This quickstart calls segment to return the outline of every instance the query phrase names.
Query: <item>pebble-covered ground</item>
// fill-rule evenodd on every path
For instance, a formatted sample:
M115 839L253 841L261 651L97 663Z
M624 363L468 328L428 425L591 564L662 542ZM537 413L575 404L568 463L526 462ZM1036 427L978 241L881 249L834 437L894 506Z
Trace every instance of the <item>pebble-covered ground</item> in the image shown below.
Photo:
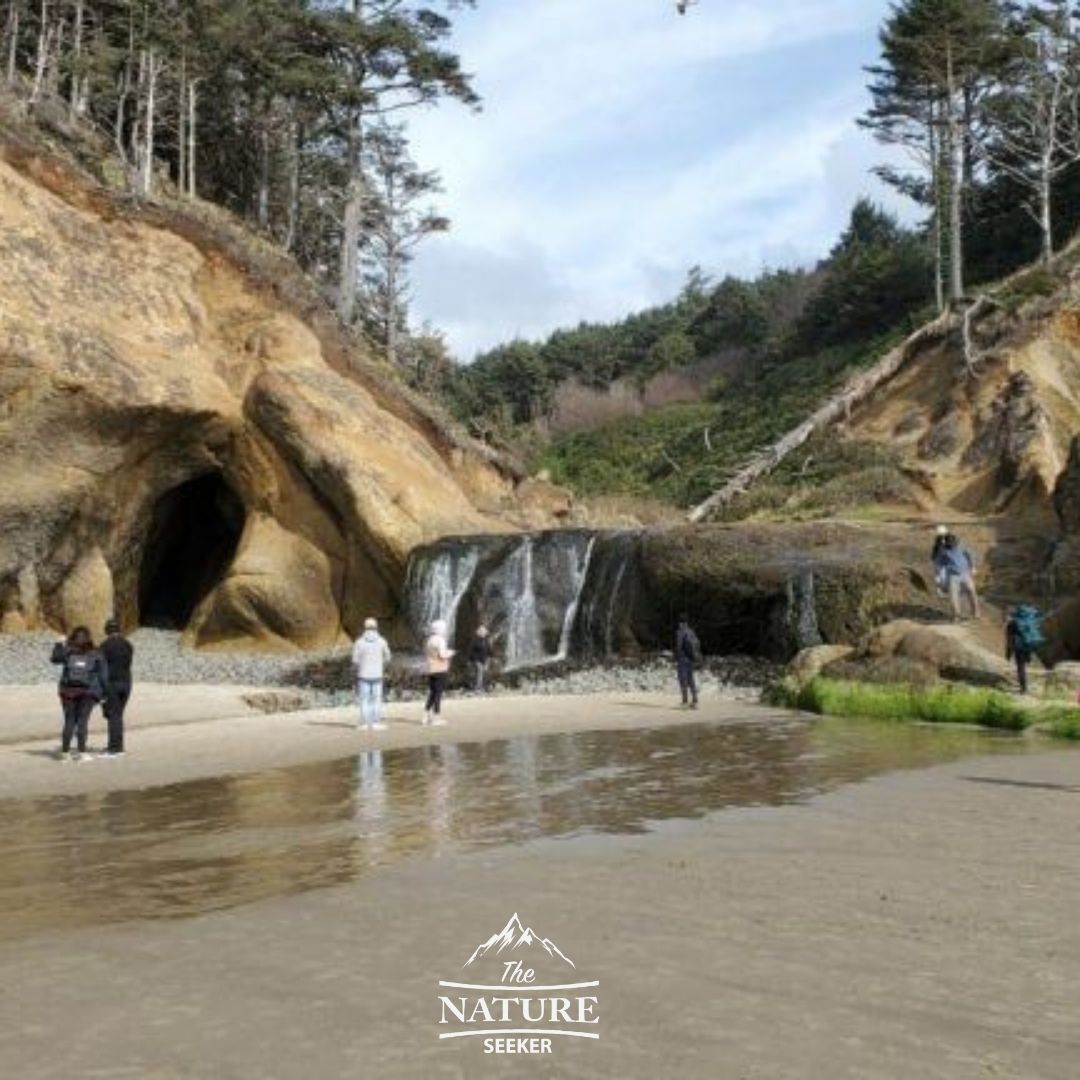
M168 684L231 684L249 686L287 686L305 691L311 706L345 704L353 701L348 651L278 655L272 654L198 652L181 648L178 633L140 628L130 636L136 650L136 680ZM671 660L656 659L578 668L566 664L511 674L491 687L494 694L582 694L612 692L678 692ZM47 633L15 636L0 635L0 685L27 685L54 682L58 674L48 658L56 637ZM697 676L702 694L753 698L776 671L772 664L752 658L734 657L709 659ZM396 664L388 680L388 697L392 700L414 700L423 690L416 657Z

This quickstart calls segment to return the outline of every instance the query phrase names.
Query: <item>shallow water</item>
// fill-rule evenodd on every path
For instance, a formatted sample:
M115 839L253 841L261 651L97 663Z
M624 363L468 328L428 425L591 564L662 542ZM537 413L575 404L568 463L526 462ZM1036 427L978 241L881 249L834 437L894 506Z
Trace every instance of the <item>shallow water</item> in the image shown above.
M76 930L122 920L184 917L270 897L341 883L410 857L429 857L545 838L644 832L658 822L695 818L727 808L795 804L838 786L892 770L919 767L979 753L1019 751L1024 744L1012 737L966 730L793 718L788 722L730 723L551 735L499 741L368 752L333 762L137 791L0 802L0 941L64 927Z

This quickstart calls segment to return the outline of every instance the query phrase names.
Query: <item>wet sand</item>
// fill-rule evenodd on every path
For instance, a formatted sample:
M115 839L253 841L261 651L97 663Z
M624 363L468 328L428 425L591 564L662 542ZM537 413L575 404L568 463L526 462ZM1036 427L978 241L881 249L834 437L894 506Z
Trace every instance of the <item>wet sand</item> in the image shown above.
M121 760L57 761L58 735L0 745L0 799L124 790L337 759L366 750L497 739L529 734L650 727L682 723L691 718L709 721L786 716L782 712L716 697L704 698L698 712L679 709L675 695L636 694L463 698L444 701L445 727L422 727L422 703L391 705L386 709L387 732L357 732L355 707L262 715L243 705L238 688L172 687L171 712L166 714L135 698L125 741L130 752ZM91 726L90 748L104 747L104 722L97 710ZM0 705L0 731L20 714ZM219 711L201 714L209 697Z
M190 918L80 927L77 903L63 932L0 947L0 1057L4 1074L24 1078L301 1078L483 1076L752 1078L756 1080L985 1080L1074 1080L1080 1055L1076 1007L1080 968L1076 899L1080 892L1080 752L1066 750L970 758L921 770L888 774L786 806L723 810L698 821L668 820L639 835L587 835L406 860L354 881ZM600 1041L564 1039L548 1057L485 1057L478 1040L438 1041L437 979L457 979L472 948L503 926L512 911L571 955L582 978L599 980Z

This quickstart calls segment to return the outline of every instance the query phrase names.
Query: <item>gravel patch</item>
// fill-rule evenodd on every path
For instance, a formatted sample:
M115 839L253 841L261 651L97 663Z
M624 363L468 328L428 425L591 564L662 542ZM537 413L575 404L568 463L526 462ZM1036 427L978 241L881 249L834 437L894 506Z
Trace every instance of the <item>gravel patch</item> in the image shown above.
M139 681L174 685L191 684L288 687L299 707L328 707L354 703L349 649L297 654L225 653L197 652L181 648L178 633L143 628L130 635L136 650L135 676ZM676 700L679 692L671 658L655 657L641 661L627 661L587 667L563 664L496 676L490 689L493 695L582 695L600 693L671 693ZM756 701L762 687L777 673L777 666L753 657L709 658L697 675L701 695ZM47 633L0 636L0 685L30 685L55 682L58 673L48 658L56 637ZM403 657L388 674L387 698L392 701L413 701L424 695L424 680L419 671L418 657Z

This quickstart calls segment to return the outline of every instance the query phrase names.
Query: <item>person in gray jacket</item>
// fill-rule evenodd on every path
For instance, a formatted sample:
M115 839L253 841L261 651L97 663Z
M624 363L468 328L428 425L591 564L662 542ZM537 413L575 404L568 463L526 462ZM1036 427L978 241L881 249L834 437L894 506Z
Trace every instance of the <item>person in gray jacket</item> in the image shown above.
M387 726L382 719L383 690L385 667L391 660L391 652L387 642L378 631L378 622L373 618L367 618L364 625L364 631L354 644L352 658L356 673L361 714L358 726L375 731L386 730Z
M73 737L77 740L77 755L72 755L72 760L86 760L89 718L95 706L106 697L109 678L107 664L101 653L96 650L89 630L85 627L76 627L65 642L58 642L52 650L51 662L61 666L59 692L63 713L60 758L68 759Z

